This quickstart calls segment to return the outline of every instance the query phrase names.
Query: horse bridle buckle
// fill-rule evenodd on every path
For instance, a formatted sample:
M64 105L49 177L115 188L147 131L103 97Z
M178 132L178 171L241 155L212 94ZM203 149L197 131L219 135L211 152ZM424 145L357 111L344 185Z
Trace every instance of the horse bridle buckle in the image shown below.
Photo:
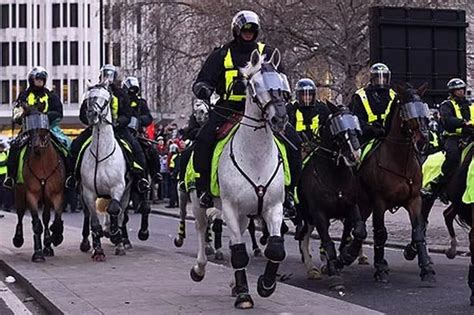
M259 185L256 190L257 196L261 198L262 197L265 195L266 189L264 186L260 185Z

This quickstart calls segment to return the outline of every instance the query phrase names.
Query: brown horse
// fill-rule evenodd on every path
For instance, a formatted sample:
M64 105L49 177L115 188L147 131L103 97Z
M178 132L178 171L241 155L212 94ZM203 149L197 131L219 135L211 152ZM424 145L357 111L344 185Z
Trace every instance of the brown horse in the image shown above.
M374 240L374 262L375 272L374 276L376 281L387 282L389 269L388 264L384 257L384 248L387 238L387 232L384 222L384 215L387 210L403 207L408 211L412 227L412 241L415 245L418 256L418 263L421 270L420 275L422 281L435 282L435 273L431 265L426 246L424 233L426 224L421 212L421 198L420 191L422 183L421 165L417 157L417 143L421 141L426 142L428 135L428 106L420 100L427 88L427 83L415 90L410 86L397 86L397 99L393 104L387 119L387 135L367 158L363 161L358 174L359 179L360 197L359 203L362 217L365 222L372 212L373 218Z
M23 127L28 137L28 145L26 150L22 172L24 183L15 185L15 202L18 218L15 235L13 241L14 247L21 247L24 241L22 220L26 210L29 209L32 217L32 222L34 246L33 262L45 262L45 256L55 256L51 244L57 246L63 241L63 222L61 218L64 202L65 169L63 160L53 145L46 115L36 112L25 117ZM51 210L55 211L54 223L49 227ZM39 211L43 207L43 226L39 216ZM44 226L44 249L42 248L41 237Z

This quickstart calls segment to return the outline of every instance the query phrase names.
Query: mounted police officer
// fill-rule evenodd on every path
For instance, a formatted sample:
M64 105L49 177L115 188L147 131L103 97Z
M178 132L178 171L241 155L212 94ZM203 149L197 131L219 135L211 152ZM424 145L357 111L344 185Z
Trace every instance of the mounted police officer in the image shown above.
M446 159L442 166L442 174L431 183L432 191L435 195L439 195L442 190L454 173L460 162L461 156L461 150L459 145L462 138L474 135L474 104L467 100L465 95L466 89L466 84L462 79L456 78L452 78L447 84L449 95L447 99L441 104L439 109L442 123L444 130L444 146Z
M262 43L256 41L260 31L260 23L258 15L254 12L245 10L237 13L233 18L231 26L233 40L226 44L214 50L205 62L193 86L193 91L197 98L208 102L214 91L220 97L210 114L208 123L203 126L198 134L194 156L194 166L199 176L197 180L197 189L202 192L200 203L202 207L207 208L213 205L212 197L209 192L211 162L211 158L216 138L216 130L229 120L234 112L243 114L245 106L246 87L239 72L239 68L244 67L250 59L251 53L256 49L269 58L273 54L273 49ZM287 193L286 207L294 207L291 196ZM289 152L287 157L291 158L296 155Z
M362 131L362 136L361 143L365 143L375 138L384 137L386 130L385 122L396 96L395 90L390 89L391 72L388 67L382 63L376 63L370 67L370 83L367 87L357 90L352 99L351 106L352 112L358 117Z
M59 124L63 116L63 106L58 96L52 91L48 90L45 86L47 81L48 75L47 71L42 67L36 65L28 74L28 88L20 93L17 99L14 109L14 118L15 122L20 123L24 113L24 106L29 109L33 109L45 114L47 114L50 126ZM8 174L3 184L7 188L12 189L16 178L19 155L21 150L26 143L27 138L22 133L14 140L12 140L7 163ZM68 159L59 149L58 151L63 157L67 174L71 173L73 168ZM52 132L52 138L58 145L60 143Z
M99 79L101 84L107 84L113 96L111 104L112 114L114 127L114 131L117 137L126 141L131 147L133 155L134 161L140 165L141 169L130 167L133 174L137 182L138 191L142 193L151 189L144 170L146 163L144 154L140 145L136 139L132 137L127 127L130 122L131 116L130 101L127 95L116 82L118 75L116 68L112 65L106 64L100 70L100 75ZM74 165L76 164L79 154L86 140L92 136L92 127L88 126L73 142L71 148L71 153ZM80 113L80 119L84 124L88 124L87 115L87 105L85 101L81 104ZM69 177L67 181L72 181L74 177Z

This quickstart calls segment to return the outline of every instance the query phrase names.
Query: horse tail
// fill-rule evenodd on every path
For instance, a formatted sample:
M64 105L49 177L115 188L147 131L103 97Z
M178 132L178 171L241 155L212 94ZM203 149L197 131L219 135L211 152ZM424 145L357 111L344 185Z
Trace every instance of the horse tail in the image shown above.
M96 201L96 208L99 213L105 214L107 211L107 209L111 199L102 198L98 198Z

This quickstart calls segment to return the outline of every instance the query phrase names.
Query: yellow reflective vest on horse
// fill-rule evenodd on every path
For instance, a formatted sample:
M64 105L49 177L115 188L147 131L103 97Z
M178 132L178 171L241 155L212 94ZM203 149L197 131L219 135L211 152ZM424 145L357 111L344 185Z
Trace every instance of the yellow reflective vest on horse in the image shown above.
M461 113L461 109L459 105L455 100L451 98L450 100L453 106L456 118L461 119L459 120L464 120ZM474 126L474 103L471 103L469 107L469 116L470 114L469 120L469 124L473 124ZM462 128L458 128L452 133L446 132L445 135L452 136L460 136L462 133Z
M245 94L242 95L238 94L234 94L233 85L235 80L239 75L239 69L234 65L230 48L228 48L224 59L225 77L225 91L224 100L234 101L238 102L244 100L246 96ZM257 45L258 53L262 54L265 47L265 44L259 42Z
M310 125L305 125L304 122L304 117L302 113L298 108L295 115L296 117L296 124L295 128L297 132L305 131L309 127L310 130L314 133L316 133L319 127L319 115L317 115L313 117Z
M357 89L356 93L360 98L367 114L368 120L369 125L378 120L385 122L386 117L390 113L391 107L396 96L396 92L392 89L389 90L390 100L384 113L376 115L373 111L371 106L370 105L366 92L364 88L362 88L358 90Z
M2 151L4 152L0 152L0 176L7 174L7 164L8 152L6 151Z
M46 94L41 97L36 96L32 91L27 97L27 104L30 106L37 106L37 109L43 113L47 113L49 108L49 102L48 104L49 96Z

